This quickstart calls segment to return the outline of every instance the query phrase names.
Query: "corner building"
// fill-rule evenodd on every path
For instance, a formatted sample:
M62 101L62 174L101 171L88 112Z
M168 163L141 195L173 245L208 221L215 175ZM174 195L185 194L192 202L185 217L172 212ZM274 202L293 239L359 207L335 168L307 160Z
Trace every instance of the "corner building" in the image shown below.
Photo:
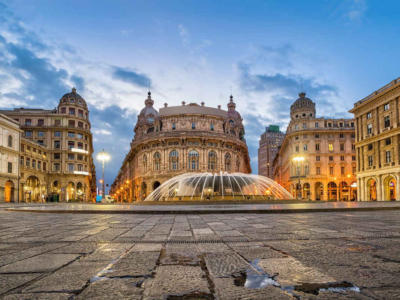
M245 133L241 117L231 96L228 105L228 111L224 110L219 106L215 108L205 106L203 101L201 105L194 103L187 104L183 101L181 106L169 106L165 104L158 112L153 106L154 102L149 91L144 107L138 116L138 120L134 130L135 134L131 144L131 148L124 160L121 168L111 188L111 193L118 201L123 202L143 201L149 194L165 181L175 176L189 172L209 172L214 173L225 172L232 173L237 172L250 173L251 171L247 145L244 137Z
M355 103L353 109L349 110L355 115L356 123L356 143L357 159L358 163L357 168L357 178L359 190L359 201L400 201L400 78L399 77L361 100Z
M32 202L42 202L46 200L61 201L81 201L90 202L94 201L96 190L96 184L95 169L92 158L93 150L91 128L88 108L85 100L73 88L71 92L62 96L56 109L51 110L28 108L18 108L11 110L4 110L0 112L18 123L23 132L20 143L19 156L19 201Z
M288 126L284 140L273 163L274 171L274 179L283 186L296 198L314 200L355 200L357 194L355 174L356 170L355 141L354 119L336 119L316 117L315 103L311 99L307 98L305 93L300 93L298 98L291 106L290 110L291 120Z
M279 150L280 145L281 145L284 138L285 134L279 130L279 126L275 125L271 125L266 127L266 131L261 135L259 143L258 156L258 174L266 177L273 178L274 174L273 165L273 161Z

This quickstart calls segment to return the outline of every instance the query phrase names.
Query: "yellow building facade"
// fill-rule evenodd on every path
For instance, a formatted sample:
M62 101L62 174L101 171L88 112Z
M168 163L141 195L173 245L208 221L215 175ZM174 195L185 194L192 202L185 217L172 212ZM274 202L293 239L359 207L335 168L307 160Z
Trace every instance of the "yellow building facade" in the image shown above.
M111 187L110 193L120 202L142 201L154 190L165 181L175 176L189 172L208 172L213 173L226 172L230 173L235 172L250 173L251 169L247 146L244 137L244 128L240 114L235 110L236 106L231 96L227 111L220 108L205 107L204 102L200 104L193 103L187 104L183 101L181 106L170 106L166 104L157 111L153 106L154 102L149 91L144 107L138 116L138 120L134 128L135 135L131 143L131 148L124 160L118 175Z
M92 155L93 151L91 125L89 119L89 111L85 100L73 88L71 92L62 96L56 109L49 110L43 109L20 108L0 111L3 114L18 123L22 131L20 143L19 156L20 171L18 183L19 196L20 201L35 202L41 202L50 199L54 201L76 201L93 202L96 194L96 178Z
M273 162L274 172L274 179L289 191L295 198L313 200L340 200L347 201L356 199L357 194L355 173L356 169L355 140L354 119L335 119L316 117L315 103L310 99L306 97L305 93L300 93L298 98L292 105L290 109L291 120L287 129L286 134L278 153Z
M400 78L398 78L354 104L354 107L349 111L354 114L356 122L356 143L357 159L358 163L357 168L357 178L359 190L358 197L358 201L379 201L400 200Z

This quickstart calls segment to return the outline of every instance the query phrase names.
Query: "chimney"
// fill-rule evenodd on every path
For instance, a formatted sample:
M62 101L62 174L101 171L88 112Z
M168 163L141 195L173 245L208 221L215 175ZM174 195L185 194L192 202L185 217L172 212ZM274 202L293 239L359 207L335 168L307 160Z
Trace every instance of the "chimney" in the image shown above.
M182 101L182 106L185 106L185 101Z
M201 102L201 106L204 106L206 104L203 102Z
M221 109L221 105L218 105L218 109Z
M164 107L167 107L168 105L168 103L164 103Z

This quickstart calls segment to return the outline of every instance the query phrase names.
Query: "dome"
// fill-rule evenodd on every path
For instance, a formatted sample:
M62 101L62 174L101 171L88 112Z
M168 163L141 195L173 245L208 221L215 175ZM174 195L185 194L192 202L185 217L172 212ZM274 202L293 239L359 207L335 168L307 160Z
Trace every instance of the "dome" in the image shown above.
M307 108L305 107L315 108L315 104L310 98L306 97L306 93L302 92L300 94L299 92L299 97L291 106L291 110L299 108Z
M228 118L231 119L236 119L240 120L242 119L240 114L237 110L236 112L236 105L234 101L233 102L233 97L231 94L229 103L227 104L228 110Z
M294 197L284 188L272 179L259 175L240 173L224 173L186 173L169 179L152 192L144 201L216 201L223 200L227 201L250 200L290 199Z
M60 101L59 105L64 104L68 104L79 105L84 107L87 108L87 105L85 100L76 92L76 88L72 88L72 91L69 93L64 94L61 98Z
M148 92L148 97L145 101L145 107L140 111L139 118L145 118L149 116L158 117L159 115L158 111L153 107L154 102L151 98L151 92Z

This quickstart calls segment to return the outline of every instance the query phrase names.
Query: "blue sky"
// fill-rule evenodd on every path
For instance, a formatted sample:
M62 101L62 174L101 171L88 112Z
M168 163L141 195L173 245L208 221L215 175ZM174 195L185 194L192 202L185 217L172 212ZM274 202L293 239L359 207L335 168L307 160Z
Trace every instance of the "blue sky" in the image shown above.
M257 150L259 136L268 124L280 124L284 130L289 120L289 107L302 89L317 103L317 114L321 116L349 117L348 111L354 102L399 76L400 27L398 21L400 6L398 1L345 0L287 1L165 1L108 1L0 0L0 108L35 107L51 108L57 106L59 98L74 86L87 101L90 109L95 151L106 148L113 156L106 173L106 181L112 182L129 148L137 113L143 106L149 84L157 108L162 107L164 102L177 106L181 101L204 102L209 106L226 105L232 90L239 111L244 119L253 172L257 173Z

